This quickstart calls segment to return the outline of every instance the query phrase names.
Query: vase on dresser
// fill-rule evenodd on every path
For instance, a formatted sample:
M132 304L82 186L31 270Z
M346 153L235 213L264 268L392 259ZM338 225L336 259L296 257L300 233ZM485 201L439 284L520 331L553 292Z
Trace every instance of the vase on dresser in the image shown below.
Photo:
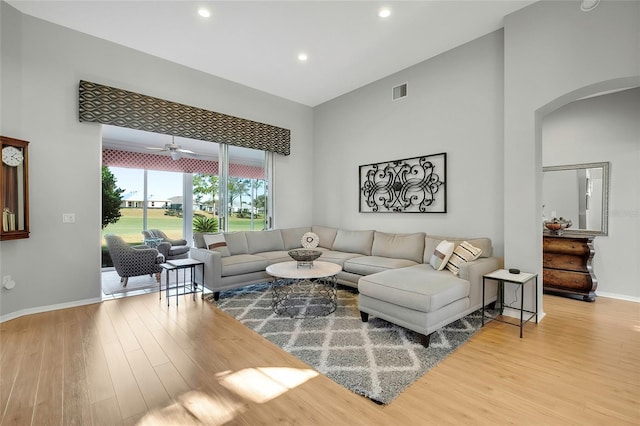
M584 301L593 302L596 298L597 280L592 267L592 261L595 254L593 243L595 236L590 235L574 234L550 235L546 233L543 237L543 282L544 292L571 297L581 297Z

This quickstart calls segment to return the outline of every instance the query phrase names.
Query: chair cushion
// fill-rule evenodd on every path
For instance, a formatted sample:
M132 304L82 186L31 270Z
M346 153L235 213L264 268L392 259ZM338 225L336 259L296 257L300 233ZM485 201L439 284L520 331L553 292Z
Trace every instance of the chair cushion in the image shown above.
M309 227L302 227L298 228L281 229L282 238L284 243L284 249L289 250L303 247L301 242L302 237L305 233L310 232L311 228Z
M265 231L252 231L246 232L246 237L249 253L253 254L261 252L274 251L280 251L284 250L284 245L280 229Z
M245 254L249 253L247 241L246 236L245 237L246 232L228 232L224 233L225 238L229 251L231 255Z
M321 226L312 226L311 231L316 234L317 234L319 238L319 242L318 246L323 248L332 249L336 236L337 232L336 228L325 227Z
M344 266L344 262L349 259L362 256L357 253L348 253L336 251L321 249L322 253L321 257L317 260L321 261L325 261L335 263L341 265L339 266Z
M469 296L470 288L469 282L455 276L448 271L434 271L430 265L420 264L411 267L389 270L360 278L358 284L358 292L372 298L383 300L390 303L423 312L434 312L451 303Z
M371 255L375 256L379 256L388 258L405 259L411 260L417 263L422 263L424 250L425 237L425 233L421 232L417 233L407 234L385 233L375 231Z
M188 252L189 252L190 248L189 246L171 246L169 249L169 255L170 257L177 256L184 254Z

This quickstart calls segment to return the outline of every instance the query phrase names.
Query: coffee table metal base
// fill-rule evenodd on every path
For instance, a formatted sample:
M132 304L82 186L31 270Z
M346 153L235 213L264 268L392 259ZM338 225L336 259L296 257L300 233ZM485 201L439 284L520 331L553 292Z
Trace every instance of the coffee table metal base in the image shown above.
M307 279L283 278L276 278L272 283L272 308L276 314L293 318L311 318L315 317L326 316L334 312L337 306L337 280L335 276Z

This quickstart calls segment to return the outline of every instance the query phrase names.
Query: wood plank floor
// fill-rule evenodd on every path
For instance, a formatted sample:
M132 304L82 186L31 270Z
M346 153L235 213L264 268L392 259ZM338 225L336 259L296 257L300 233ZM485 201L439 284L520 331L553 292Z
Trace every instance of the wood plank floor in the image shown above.
M518 338L518 327L492 322L388 405L382 407L337 385L235 321L208 302L183 298L178 308L159 301L155 293L29 316L0 324L0 424L37 425L197 425L409 425L426 424L609 425L640 424L640 304L603 298L591 303L545 295L546 318L539 325L527 324L523 340Z

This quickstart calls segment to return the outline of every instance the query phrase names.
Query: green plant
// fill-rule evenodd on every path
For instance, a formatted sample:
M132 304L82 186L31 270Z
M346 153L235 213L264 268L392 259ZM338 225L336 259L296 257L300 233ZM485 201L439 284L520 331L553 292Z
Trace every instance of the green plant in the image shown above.
M218 232L218 217L207 217L200 215L196 215L193 220L193 232Z
M117 186L117 180L111 171L107 167L103 166L102 169L102 229L104 229L107 225L117 223L121 216L120 207L122 193L125 191Z

